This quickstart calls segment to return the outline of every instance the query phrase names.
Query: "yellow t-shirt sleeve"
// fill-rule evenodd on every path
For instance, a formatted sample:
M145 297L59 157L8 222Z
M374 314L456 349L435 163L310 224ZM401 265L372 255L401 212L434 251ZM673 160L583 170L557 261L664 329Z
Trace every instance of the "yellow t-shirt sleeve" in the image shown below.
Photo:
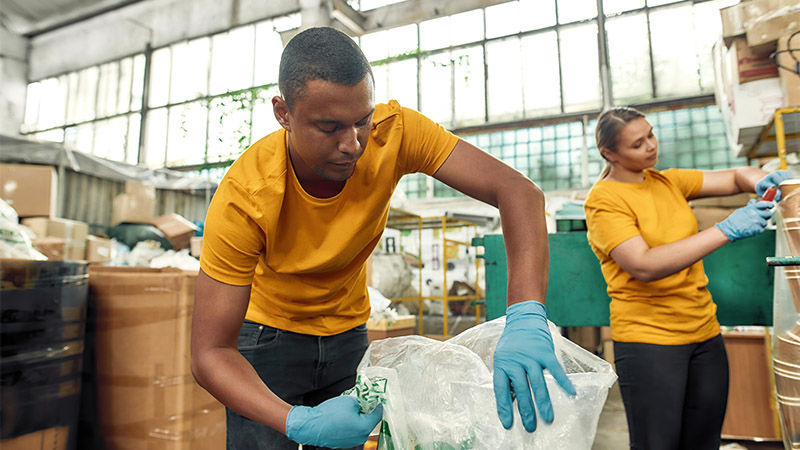
M660 173L671 182L675 186L679 189L686 199L694 198L700 191L703 185L703 173L701 170L681 169L666 169Z
M641 234L634 213L624 203L617 201L609 194L595 196L586 203L584 209L586 214L587 232L589 240L600 252L607 256L618 245L632 238Z
M404 130L399 162L402 166L402 173L412 173L421 172L432 176L447 159L458 141L458 137L448 131L443 127L420 113L408 108L402 108Z
M258 222L260 215L250 194L234 180L226 179L221 182L210 204L204 228L203 244L200 260L201 269L210 277L223 283L235 285L249 285L252 281L256 265L265 245L265 234Z

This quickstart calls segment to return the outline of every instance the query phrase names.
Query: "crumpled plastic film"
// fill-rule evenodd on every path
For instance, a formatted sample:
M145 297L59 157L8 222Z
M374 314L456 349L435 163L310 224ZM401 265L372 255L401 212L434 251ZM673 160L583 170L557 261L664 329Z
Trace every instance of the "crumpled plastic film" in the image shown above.
M378 377L372 379L360 374L357 377L355 386L345 391L342 395L350 395L357 399L359 406L359 411L363 414L369 414L373 412L378 405L384 402L386 391L386 386L387 382L386 378Z
M498 419L491 375L493 351L506 323L503 317L474 327L447 341L443 342L419 336L410 336L385 339L372 342L358 368L358 373L369 378L380 377L387 379L383 418L389 425L393 444L395 449L424 450L448 448L459 449L494 449L501 448L538 449L591 449L598 420L609 389L616 379L610 364L564 338L550 324L556 352L578 394L573 398L569 398L546 371L545 375L556 419L552 424L545 424L539 419L536 433L525 432L515 404L514 425L511 430L505 430Z

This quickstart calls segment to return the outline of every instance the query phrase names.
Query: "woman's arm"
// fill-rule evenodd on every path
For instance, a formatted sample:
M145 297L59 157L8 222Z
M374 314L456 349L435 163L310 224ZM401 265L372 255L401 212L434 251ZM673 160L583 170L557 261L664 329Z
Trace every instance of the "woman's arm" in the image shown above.
M703 185L701 189L694 198L698 198L733 195L744 192L755 192L755 185L768 173L758 168L749 166L739 167L741 168L710 171L703 171Z
M641 236L636 236L620 244L611 251L610 255L620 266L624 270L637 279L645 282L654 281L673 274L688 267L729 242L728 238L718 227L711 227L701 232L674 242L650 248Z

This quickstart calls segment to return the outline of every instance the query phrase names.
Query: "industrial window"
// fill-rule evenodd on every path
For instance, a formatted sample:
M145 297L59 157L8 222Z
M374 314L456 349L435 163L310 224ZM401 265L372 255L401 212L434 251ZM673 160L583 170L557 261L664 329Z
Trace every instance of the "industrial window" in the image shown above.
M719 9L736 0L604 0L599 4L594 0L518 0L363 35L356 39L373 65L377 101L395 99L451 129L473 127L466 138L529 175L546 190L586 187L604 165L592 148L584 149L584 139L593 146L592 122L556 123L560 114L595 116L604 103L631 104L708 95L714 90L710 47L720 34ZM146 55L141 54L30 83L23 132L37 138L63 142L81 150L112 159L156 167L191 168L225 166L253 142L277 128L269 99L277 93L277 73L282 44L279 33L300 26L299 13L161 47L151 52L148 92L142 120ZM655 113L664 166L714 168L739 164L725 144L721 121L713 106ZM398 185L411 198L459 195L450 188L418 175L406 177ZM603 90L599 37L606 37L609 93ZM392 4L396 0L351 0L347 3L364 11ZM525 123L510 131L508 123ZM491 131L501 123L505 131Z
M581 120L570 122L463 136L465 140L481 148L525 174L546 191L552 191L591 187L606 164L596 147L594 135L596 120L588 120L585 126ZM704 170L723 169L745 165L747 159L734 157L729 148L721 115L715 104L684 109L659 111L646 113L646 117L653 127L659 143L659 160L655 168L659 170L670 168L690 168ZM416 174L402 178L399 188L404 190L409 198L444 197L458 196L462 194L435 180L427 184L425 175ZM586 145L585 163L582 154L585 141Z

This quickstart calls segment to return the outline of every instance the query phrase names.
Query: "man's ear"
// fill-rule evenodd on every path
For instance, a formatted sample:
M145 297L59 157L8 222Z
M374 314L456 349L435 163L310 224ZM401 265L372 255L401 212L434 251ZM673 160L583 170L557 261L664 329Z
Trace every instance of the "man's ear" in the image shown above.
M285 100L278 96L273 96L272 101L274 115L277 121L286 131L290 131L290 124L288 116L290 114L288 106L285 101Z

